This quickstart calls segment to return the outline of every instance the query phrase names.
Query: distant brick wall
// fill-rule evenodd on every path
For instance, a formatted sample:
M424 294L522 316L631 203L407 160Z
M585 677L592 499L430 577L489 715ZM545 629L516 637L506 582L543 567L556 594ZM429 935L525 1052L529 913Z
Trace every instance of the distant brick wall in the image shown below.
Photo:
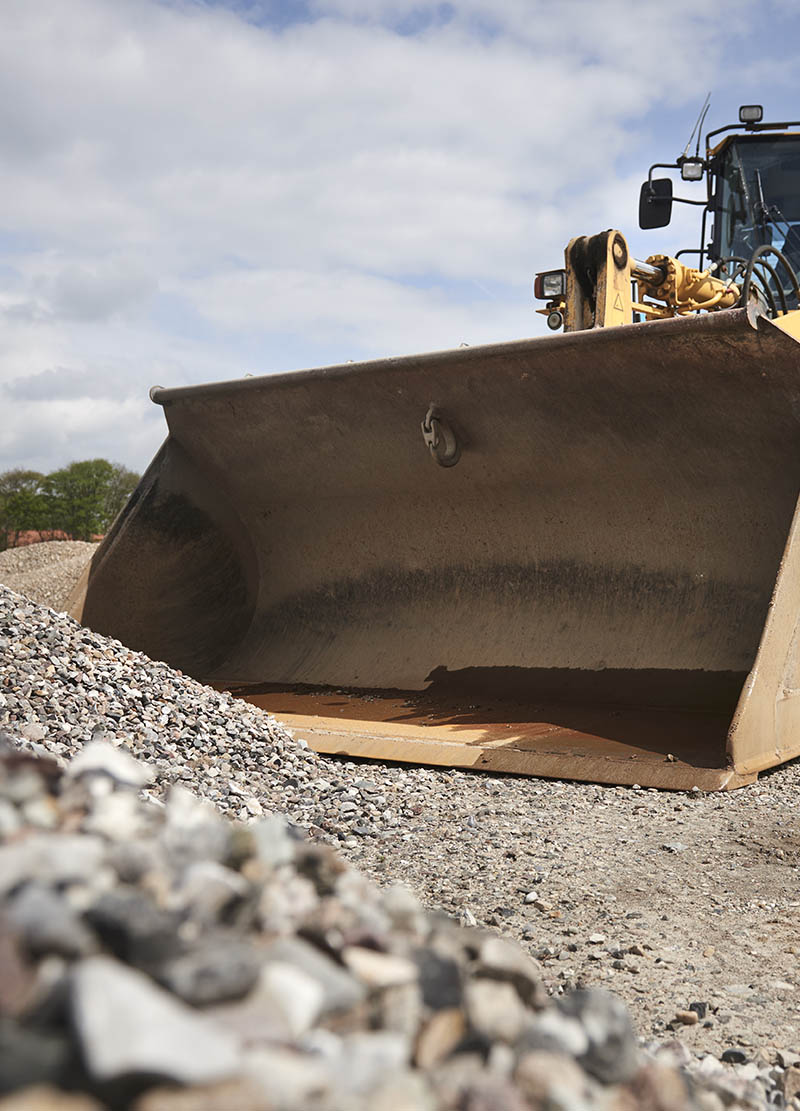
M18 534L15 540L11 540L9 547L20 547L47 541L66 541L73 540L72 536L61 530L42 530L41 532L34 530L29 530ZM103 535L94 535L90 538L93 542L97 542L103 539Z
M20 547L44 541L65 540L71 540L72 536L61 530L44 530L41 532L34 530L30 530L18 534L15 540L9 544L13 547Z

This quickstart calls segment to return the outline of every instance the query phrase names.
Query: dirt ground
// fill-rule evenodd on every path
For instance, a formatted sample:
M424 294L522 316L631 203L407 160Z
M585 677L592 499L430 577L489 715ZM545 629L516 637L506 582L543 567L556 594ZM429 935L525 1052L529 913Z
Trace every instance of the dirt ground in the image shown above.
M387 841L348 838L343 851L360 867L380 878L402 879L428 903L463 917L466 911L521 941L543 963L550 990L573 985L605 985L625 998L643 1035L666 1036L677 1014L697 1005L698 1024L675 1023L675 1034L692 1049L716 1053L739 1045L751 1056L759 1049L800 1047L800 839L797 820L800 797L800 764L796 761L733 793L696 795L434 770L362 767L361 772L383 785L388 804L404 808L406 828Z

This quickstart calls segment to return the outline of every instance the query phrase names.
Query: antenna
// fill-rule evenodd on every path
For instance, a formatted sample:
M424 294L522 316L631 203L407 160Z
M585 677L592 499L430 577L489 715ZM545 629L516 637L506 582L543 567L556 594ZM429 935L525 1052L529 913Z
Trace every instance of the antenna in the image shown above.
M693 138L697 132L697 137L696 156L699 156L699 148L703 123L710 107L711 92L709 92L706 97L697 120L687 142L682 154L683 159L687 157Z

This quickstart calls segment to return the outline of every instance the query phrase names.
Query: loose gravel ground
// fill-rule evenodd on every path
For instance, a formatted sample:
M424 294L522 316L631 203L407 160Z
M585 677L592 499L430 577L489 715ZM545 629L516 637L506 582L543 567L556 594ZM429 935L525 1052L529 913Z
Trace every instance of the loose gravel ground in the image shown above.
M576 985L610 987L626 1000L643 1037L677 1038L696 1055L725 1053L745 1062L774 1063L780 1053L800 1052L800 834L800 761L764 774L756 784L729 794L681 794L318 758L286 737L264 713L231 700L105 639L0 592L22 634L0 645L11 664L3 669L4 714L55 755L70 756L94 735L120 742L156 766L156 790L177 782L210 799L225 814L241 817L279 809L318 838L336 843L343 855L384 884L402 880L429 906L518 939L541 963L547 986L556 995ZM40 568L33 588L46 590L47 571Z

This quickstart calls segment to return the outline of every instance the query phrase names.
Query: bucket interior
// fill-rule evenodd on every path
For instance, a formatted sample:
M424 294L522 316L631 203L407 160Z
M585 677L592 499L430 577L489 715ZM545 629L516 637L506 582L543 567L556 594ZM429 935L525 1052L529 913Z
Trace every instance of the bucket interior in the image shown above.
M345 723L366 737L368 721L401 740L411 728L489 748L527 746L556 754L588 751L700 767L725 767L727 730L756 654L800 485L800 403L793 341L770 330L756 331L742 312L550 338L162 393L171 434L139 513L123 523L105 560L106 576L130 553L148 553L139 585L131 588L121 639L283 715ZM454 467L435 464L420 427L433 404L458 440L462 455ZM206 533L176 524L165 538L164 506L177 496L208 520ZM87 594L88 623L108 623L106 600L113 591L99 563L95 595ZM237 586L233 605L215 584L215 562Z

